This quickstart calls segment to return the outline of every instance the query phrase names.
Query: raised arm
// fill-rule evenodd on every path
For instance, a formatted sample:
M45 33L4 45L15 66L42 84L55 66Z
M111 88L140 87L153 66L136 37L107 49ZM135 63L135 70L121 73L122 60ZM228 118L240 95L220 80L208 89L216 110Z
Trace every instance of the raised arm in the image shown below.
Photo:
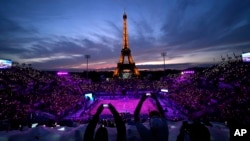
M93 141L95 129L97 124L99 121L99 117L101 113L103 110L103 106L101 103L97 110L97 112L96 112L91 120L88 125L85 131L84 136L84 141Z
M165 119L165 113L157 97L155 93L152 93L151 96L156 102L156 104L157 108L160 113L163 119L164 117Z
M134 121L137 122L140 120L140 111L143 103L147 97L145 94L143 94L134 112Z
M126 127L124 121L123 121L121 116L119 114L115 108L112 104L109 104L109 109L113 115L115 120L117 131L117 141L126 141Z

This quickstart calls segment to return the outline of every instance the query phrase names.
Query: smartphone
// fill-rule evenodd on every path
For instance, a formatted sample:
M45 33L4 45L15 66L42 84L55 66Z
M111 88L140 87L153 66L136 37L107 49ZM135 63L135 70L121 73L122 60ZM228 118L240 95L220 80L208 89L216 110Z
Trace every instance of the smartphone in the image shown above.
M151 93L146 93L146 96L151 96Z
M103 104L104 109L105 108L109 107L109 105L107 104Z

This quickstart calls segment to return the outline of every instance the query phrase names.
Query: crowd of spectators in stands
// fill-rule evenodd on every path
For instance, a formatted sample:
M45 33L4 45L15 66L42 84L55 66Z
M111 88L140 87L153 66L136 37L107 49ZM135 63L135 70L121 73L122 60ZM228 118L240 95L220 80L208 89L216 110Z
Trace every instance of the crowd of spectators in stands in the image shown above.
M1 95L0 104L0 120L9 119L29 119L36 115L36 113L41 112L47 112L57 117L55 118L61 118L69 114L69 112L78 110L83 106L84 100L81 93L79 88L77 87L80 80L75 79L74 77L70 77L64 76L60 77L55 74L40 71L30 68L19 66L14 66L10 69L4 70L0 70L1 76L0 81L1 86L1 90L0 95Z
M58 76L54 73L46 72L37 70L30 67L21 66L16 63L11 69L0 70L0 96L0 120L11 119L28 119L38 111L49 113L60 119L71 113L80 109L84 104L83 93L91 91L97 93L103 92L115 95L123 90L132 92L135 96L139 94L140 91L151 91L156 92L163 88L168 88L169 92L168 94L161 97L173 100L180 106L180 110L191 118L204 118L215 121L224 121L230 118L234 118L243 121L249 120L250 107L249 103L250 99L249 92L250 94L249 80L250 82L250 64L237 60L231 60L222 62L194 74L170 74L157 81L152 81L148 77L141 79L105 79L99 82L92 82L81 77L81 74L71 74L64 76Z
M126 89L128 91L133 91L134 96L140 91L158 91L163 88L168 88L169 92L167 95L167 97L173 100L181 106L181 110L191 118L196 118L200 117L215 121L226 121L229 117L236 118L240 120L243 118L249 120L250 115L245 114L250 112L249 105L249 95L250 89L248 84L250 84L249 80L250 76L249 72L250 68L249 63L245 63L239 60L232 60L228 61L225 61L215 65L200 72L196 72L195 74L181 74L175 75L171 74L161 80L157 81L152 81L148 79L112 80L92 83L91 87L87 87L83 85L81 87L84 89L90 90L96 92L100 91L112 94L113 93L121 91L122 89ZM198 112L202 113L197 115Z

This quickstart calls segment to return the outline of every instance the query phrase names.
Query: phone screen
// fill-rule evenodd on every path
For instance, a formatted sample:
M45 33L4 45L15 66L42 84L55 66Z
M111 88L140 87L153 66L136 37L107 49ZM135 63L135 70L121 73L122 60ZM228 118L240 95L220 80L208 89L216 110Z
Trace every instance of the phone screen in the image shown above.
M103 107L106 108L108 107L108 104L103 104Z

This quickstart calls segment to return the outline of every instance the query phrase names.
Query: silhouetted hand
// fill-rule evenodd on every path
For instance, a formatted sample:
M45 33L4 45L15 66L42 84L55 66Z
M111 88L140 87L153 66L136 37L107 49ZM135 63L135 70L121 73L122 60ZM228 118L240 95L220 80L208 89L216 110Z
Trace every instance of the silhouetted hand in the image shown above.
M147 98L146 94L143 94L140 100L141 101L145 101Z
M116 111L115 107L110 103L107 105L109 105L109 109L112 111Z
M84 141L93 141L93 138L96 126L99 120L99 117L102 112L104 108L103 109L103 104L100 104L97 110L92 119L89 123L85 131L84 136Z
M157 94L156 93L152 93L151 96L151 98L155 100L157 108L163 118L165 118L165 114L163 109L161 105L159 99L158 101Z
M100 104L97 110L95 115L98 115L99 116L103 110L104 109L103 104Z
M145 94L144 93L141 97L141 98L134 112L134 121L136 122L140 121L140 114L139 116L140 112L143 102L147 99L147 95Z
M152 97L153 99L157 100L157 98L156 94L152 93L151 95L151 99Z

